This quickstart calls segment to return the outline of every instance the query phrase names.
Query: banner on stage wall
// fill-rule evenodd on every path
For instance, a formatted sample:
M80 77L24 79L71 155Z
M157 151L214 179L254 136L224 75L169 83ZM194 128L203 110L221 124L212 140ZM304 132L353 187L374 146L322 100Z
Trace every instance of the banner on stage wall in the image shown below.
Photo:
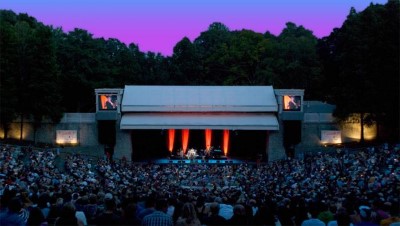
M56 133L56 143L59 144L76 144L78 143L77 136L77 130L57 130Z
M321 130L321 142L325 144L337 144L342 142L341 137L341 131L337 130Z

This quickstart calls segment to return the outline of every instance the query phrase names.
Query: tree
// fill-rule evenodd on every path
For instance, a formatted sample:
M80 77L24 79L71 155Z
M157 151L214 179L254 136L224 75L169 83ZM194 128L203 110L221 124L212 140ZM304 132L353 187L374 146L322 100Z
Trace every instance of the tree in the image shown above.
M195 48L203 65L199 75L199 79L205 84L223 84L223 82L229 75L229 66L225 64L225 60L229 46L231 34L228 28L223 23L215 22L210 25L207 31L201 33L199 37L194 40Z
M14 119L16 119L18 110L18 97L17 99L18 90L16 78L17 78L17 70L16 72L17 64L17 55L15 50L17 47L16 37L16 33L14 25L17 20L17 15L11 11L2 10L0 13L0 79L0 123L3 129L4 133L4 138L7 139L11 124Z
M202 68L202 64L195 46L186 36L179 42L178 42L174 48L172 58L172 67L173 72L172 72L174 84L180 84L185 85L192 84L190 85L202 84L201 78Z
M60 100L58 92L58 67L55 58L54 45L52 33L50 28L45 26L26 14L21 14L17 15L9 11L1 11L1 27L2 31L1 42L1 62L2 66L1 77L1 91L2 106L1 110L2 124L6 133L5 136L6 139L10 123L19 115L21 119L20 134L20 139L23 139L23 127L25 117L31 117L34 119L34 128L35 132L43 119L48 118L56 122L61 118L62 109L60 106Z
M233 31L227 54L224 58L225 60L225 64L229 66L229 76L225 79L224 84L229 85L262 85L269 84L271 80L267 65L263 63L268 51L270 51L270 45L269 40L265 39L263 35L249 30Z
M383 124L391 127L394 134L399 134L399 75L399 11L399 3L395 1L391 1L384 5L371 5L362 12L358 13L352 8L345 22L341 28L334 30L329 37L323 39L320 45L320 51L325 65L324 70L331 87L328 96L331 96L333 103L337 105L334 115L341 120L344 120L355 113L361 118L359 118L361 129L361 142L365 141L363 131L364 125L371 125L372 123Z
M96 72L100 71L99 66L103 68L102 65L107 63L104 59L104 53L105 49L101 45L102 41L95 41L90 33L84 30L76 29L66 34L59 30L55 30L56 44L56 49L57 61L60 67L61 74L60 78L62 85L60 92L63 98L62 100L68 112L89 112L94 111L95 107L94 101L94 84L102 80L101 77ZM79 90L79 92L74 92L74 90ZM105 71L101 74L104 75Z
M317 38L313 35L312 31L306 29L302 26L298 26L294 23L288 22L285 28L277 38L276 42L271 51L273 60L269 61L271 67L274 72L273 85L277 88L306 89L305 98L318 98L318 92L314 92L320 85L321 79L320 75L321 67L316 49L317 43Z
M32 68L30 69L31 73L29 84L26 91L30 94L29 99L29 114L33 116L34 122L34 141L36 141L36 133L37 129L41 124L44 119L49 119L54 122L59 122L65 109L61 105L61 97L59 93L59 72L56 60L54 41L50 27L38 26L33 31L34 38L32 42L32 47L34 56L32 59Z

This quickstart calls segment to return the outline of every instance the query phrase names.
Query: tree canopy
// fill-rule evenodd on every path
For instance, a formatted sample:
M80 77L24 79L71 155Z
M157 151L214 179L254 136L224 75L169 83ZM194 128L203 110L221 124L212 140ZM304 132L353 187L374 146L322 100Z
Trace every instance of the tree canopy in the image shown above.
M26 14L19 14L6 10L0 10L0 89L0 109L1 125L7 132L10 122L21 116L31 116L39 126L43 119L59 120L63 112L95 112L94 88L121 88L125 85L141 84L152 85L271 85L275 88L295 89L305 89L305 99L326 101L336 105L335 115L340 119L344 119L353 113L363 114L363 123L369 124L373 122L393 128L394 134L399 134L399 1L390 1L384 5L372 4L361 13L351 9L347 18L341 27L335 28L329 36L318 39L311 30L290 21L278 36L267 32L263 34L248 30L231 30L224 24L217 22L213 23L194 40L184 37L174 47L172 56L164 56L159 53L140 51L136 43L125 44L116 39L94 38L90 32L82 29L76 29L67 33L61 29L45 25Z
M379 125L385 125L393 128L392 134L400 134L398 129L399 123L399 55L399 14L400 10L398 1L389 1L386 5L372 4L362 12L358 13L352 8L345 22L342 27L334 30L331 35L320 40L320 55L324 65L325 85L327 92L328 100L336 105L335 116L343 120L355 113L360 114L361 129L364 125L369 125L375 122ZM363 131L361 131L361 138L363 141Z

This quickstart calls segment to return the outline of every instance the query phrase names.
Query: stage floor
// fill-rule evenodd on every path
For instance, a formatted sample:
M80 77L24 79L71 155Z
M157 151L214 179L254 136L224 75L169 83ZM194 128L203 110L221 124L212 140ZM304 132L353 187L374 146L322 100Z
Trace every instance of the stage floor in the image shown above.
M211 159L205 159L207 160L199 159L195 159L191 160L187 159L179 159L161 158L163 159L158 159L152 160L153 163L160 164L236 164L253 163L255 162L251 162L245 161L238 159L227 158Z

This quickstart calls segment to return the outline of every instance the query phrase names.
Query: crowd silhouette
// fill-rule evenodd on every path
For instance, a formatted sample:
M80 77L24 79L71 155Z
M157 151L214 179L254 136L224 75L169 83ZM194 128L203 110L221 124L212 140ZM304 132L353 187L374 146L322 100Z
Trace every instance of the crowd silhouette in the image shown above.
M335 153L319 153L305 156L301 159L289 159L261 164L246 163L213 165L209 164L169 164L135 163L124 161L115 161L111 162L106 159L92 159L80 154L66 154L61 157L58 152L51 149L42 149L1 144L0 149L0 219L1 225L205 225L387 225L400 221L399 214L400 169L399 158L400 150L398 146L362 148L356 151L340 150ZM56 160L61 158L64 162L61 167L56 164Z

